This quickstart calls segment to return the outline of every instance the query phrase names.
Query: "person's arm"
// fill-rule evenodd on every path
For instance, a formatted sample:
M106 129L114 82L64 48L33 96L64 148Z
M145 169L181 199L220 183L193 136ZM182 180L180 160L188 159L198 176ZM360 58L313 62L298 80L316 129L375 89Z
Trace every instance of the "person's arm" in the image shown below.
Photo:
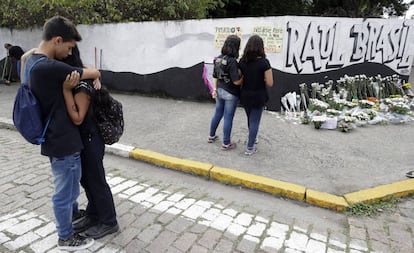
M212 95L212 98L216 98L217 96L217 78L214 78L213 76L213 91L211 95Z
M266 70L264 74L265 74L265 80L264 80L267 87L269 87L269 88L273 86L273 77L272 70L271 68L267 70Z
M63 84L63 93L68 114L70 118L75 125L80 125L83 121L87 113L89 107L90 101L90 97L87 93L82 91L77 93L73 95L72 89L78 85L80 77L78 71L74 71L69 75L67 76Z
M242 75L237 63L236 59L232 58L229 58L228 62L229 66L228 67L230 78L232 81L234 85L239 86L242 84L243 80Z
M24 76L24 66L26 65L24 65L27 58L34 53L37 49L38 48L33 48L31 49L22 55L21 60L20 77L23 78Z
M87 67L85 67L84 66L82 75L80 77L81 80L92 79L94 80L100 78L100 73L98 69Z
M238 69L238 73L240 77L240 79L233 82L235 85L240 86L243 84L243 76L240 69Z

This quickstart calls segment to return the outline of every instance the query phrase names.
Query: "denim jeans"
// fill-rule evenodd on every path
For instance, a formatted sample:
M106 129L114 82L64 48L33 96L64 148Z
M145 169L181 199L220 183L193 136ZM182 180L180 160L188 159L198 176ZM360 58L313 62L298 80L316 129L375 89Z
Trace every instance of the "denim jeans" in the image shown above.
M54 181L55 191L52 198L53 207L59 239L65 240L71 236L73 232L72 223L72 218L73 208L77 206L77 199L80 193L81 162L80 153L78 152L74 154L62 157L49 157L51 165Z
M229 145L231 138L231 133L235 111L237 107L239 101L238 97L232 94L221 88L217 89L216 107L215 112L211 121L210 128L210 136L215 136L217 128L224 115L223 134L223 145Z
M254 147L255 141L257 137L258 132L261 118L264 107L255 108L251 108L245 107L245 111L247 116L248 124L249 135L248 140L247 149L252 150Z

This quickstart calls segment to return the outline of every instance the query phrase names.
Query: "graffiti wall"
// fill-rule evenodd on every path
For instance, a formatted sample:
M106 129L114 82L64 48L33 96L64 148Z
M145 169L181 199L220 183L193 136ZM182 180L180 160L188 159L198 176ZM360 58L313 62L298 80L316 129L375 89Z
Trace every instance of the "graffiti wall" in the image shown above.
M359 19L285 16L277 17L194 20L95 25L91 26L82 25L78 26L84 40L79 44L84 62L102 70L102 80L110 89L188 99L211 100L210 96L211 68L214 57L218 55L225 38L230 34L235 34L241 37L242 41L240 56L248 38L253 34L259 34L264 40L266 53L273 69L275 85L269 90L270 100L267 107L272 110L280 110L280 97L290 91L297 91L300 83L335 81L346 74L351 75L364 74L368 76L398 74L402 80L408 80L414 58L414 20L392 19ZM9 42L20 45L25 49L38 46L41 30L20 31L0 29L1 43Z
M364 20L366 21L351 20L354 22L345 21L331 20L331 22L311 21L304 22L294 21L286 21L286 47L284 67L287 72L298 74L303 73L307 73L324 72L357 64L369 62L382 64L387 66L402 75L407 75L413 60L413 48L409 48L413 40L413 33L408 22L389 22L384 23L384 20Z

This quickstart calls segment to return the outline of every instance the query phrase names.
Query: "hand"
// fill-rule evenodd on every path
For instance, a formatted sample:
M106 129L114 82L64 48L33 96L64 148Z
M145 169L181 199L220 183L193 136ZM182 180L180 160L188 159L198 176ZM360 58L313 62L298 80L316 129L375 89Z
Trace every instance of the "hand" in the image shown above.
M93 83L95 90L100 90L102 86L102 85L99 79L95 79Z
M213 99L215 99L217 96L217 91L215 90L213 90L212 94L211 94Z
M80 80L80 76L79 72L76 71L72 71L72 73L67 75L67 76L63 84L63 88L66 89L70 89L70 90L74 88L78 85Z

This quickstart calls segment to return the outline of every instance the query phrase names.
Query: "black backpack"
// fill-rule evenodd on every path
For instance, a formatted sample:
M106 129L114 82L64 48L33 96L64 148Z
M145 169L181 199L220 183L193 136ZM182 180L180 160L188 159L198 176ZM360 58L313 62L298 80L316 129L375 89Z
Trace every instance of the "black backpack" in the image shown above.
M224 56L218 57L214 60L214 70L215 74L217 77L217 79L222 80L226 83L230 82L230 79L228 71L228 56Z
M104 143L110 145L114 143L118 142L123 133L124 129L124 124L122 104L118 101L113 98L106 89L103 88L97 91L93 100L93 109L94 117L97 123L99 129L104 141Z

